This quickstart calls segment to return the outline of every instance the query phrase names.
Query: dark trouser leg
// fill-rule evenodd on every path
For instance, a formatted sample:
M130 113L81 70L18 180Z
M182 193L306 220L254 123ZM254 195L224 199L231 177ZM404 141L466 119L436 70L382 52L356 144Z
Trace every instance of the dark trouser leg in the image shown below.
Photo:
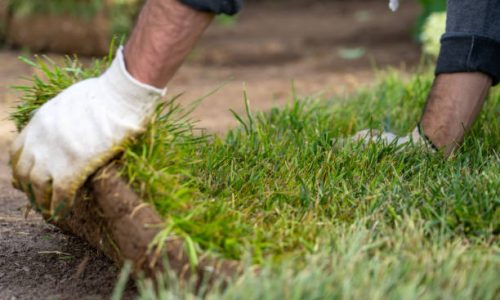
M421 122L422 129L427 138L438 148L442 149L445 155L449 155L462 141L466 132L472 125L484 102L486 96L491 85L497 83L500 79L500 1L494 0L448 0L448 11L447 30L441 41L442 47L436 70L436 78L428 99Z

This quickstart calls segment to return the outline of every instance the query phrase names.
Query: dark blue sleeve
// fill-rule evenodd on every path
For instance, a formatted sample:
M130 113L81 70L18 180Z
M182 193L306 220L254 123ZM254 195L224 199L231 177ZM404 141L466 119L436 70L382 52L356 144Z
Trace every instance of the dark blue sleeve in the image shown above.
M243 0L181 0L179 1L197 10L201 11L210 12L216 14L220 14L233 15L239 12L243 4Z
M490 76L495 84L500 83L500 0L448 0L447 19L447 23L446 32L441 39L441 50L437 61L436 74L462 72L481 72Z

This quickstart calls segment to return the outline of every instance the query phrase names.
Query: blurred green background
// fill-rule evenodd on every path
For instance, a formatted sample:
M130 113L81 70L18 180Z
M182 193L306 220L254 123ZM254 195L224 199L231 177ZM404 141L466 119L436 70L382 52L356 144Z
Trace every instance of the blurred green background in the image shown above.
M145 0L0 0L0 43L15 47L26 48L34 51L75 52L86 55L99 55L105 53L106 45L113 36L123 36L128 34L142 5ZM39 25L36 20L37 16L57 18L63 18L67 29L73 26L72 31L76 32L75 40L80 40L84 37L97 40L95 49L80 49L83 47L77 47L65 50L61 43L37 42L25 32L30 29L23 29L23 25L27 23L26 27L31 27L35 24ZM420 17L416 21L414 32L415 39L421 42L421 33L427 20L433 13L446 11L446 0L418 0L421 7ZM222 16L217 21L220 25L230 26L236 22L238 18ZM247 0L247 3L256 2L281 2L274 0ZM332 0L295 0L310 3L314 1L320 2ZM43 39L43 32L37 31L38 39ZM401 0L401 5L405 5L408 0ZM68 38L57 34L57 38ZM50 26L61 23L59 20ZM289 1L280 1L285 5Z

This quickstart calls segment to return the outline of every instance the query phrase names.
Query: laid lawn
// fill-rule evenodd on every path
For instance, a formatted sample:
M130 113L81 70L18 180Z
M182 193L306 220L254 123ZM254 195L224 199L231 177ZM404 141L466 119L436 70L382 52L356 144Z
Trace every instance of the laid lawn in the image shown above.
M424 72L404 81L396 72L387 72L376 86L346 97L327 99L296 99L292 105L262 113L254 113L246 96L247 114L236 117L242 125L222 137L204 135L189 118L190 109L180 107L174 98L162 105L146 133L126 147L122 158L123 174L141 197L154 205L165 220L165 228L157 238L159 243L173 234L183 237L190 247L193 264L200 253L209 252L227 258L244 260L249 266L257 264L263 269L258 276L250 271L223 291L216 289L207 292L208 297L234 299L389 299L497 299L500 295L500 263L498 235L500 228L500 90L493 90L478 121L459 150L447 160L418 146L408 144L402 147L380 143L363 144L346 142L345 138L364 128L386 129L402 135L412 130L417 122L432 81L432 73ZM23 93L22 102L13 116L20 129L37 107L74 82L100 73L110 57L85 69L72 59L66 67L56 67L45 59L30 63L42 69L43 78L35 77L31 85L19 88ZM157 289L146 281L138 282L142 299L195 297L188 287L182 287L170 276L165 276Z

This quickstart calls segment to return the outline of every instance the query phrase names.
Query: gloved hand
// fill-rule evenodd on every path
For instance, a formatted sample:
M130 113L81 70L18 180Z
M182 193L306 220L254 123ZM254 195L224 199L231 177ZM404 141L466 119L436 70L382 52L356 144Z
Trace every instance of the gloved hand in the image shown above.
M144 131L159 101L166 91L138 82L126 70L122 48L121 46L110 68L99 77L86 80L73 85L42 106L36 113L14 142L10 152L15 186L28 194L33 205L42 211L45 217L56 217L63 212L67 212L71 206L76 192L90 175L121 151L123 143Z
M426 138L421 135L418 127L416 127L410 134L406 136L400 137L390 132L383 132L376 130L368 129L362 130L358 132L349 139L352 141L357 142L361 142L365 145L375 142L380 142L386 144L386 145L393 144L397 146L405 146L411 143L415 145L419 145L423 146L432 151L435 151L434 147Z

